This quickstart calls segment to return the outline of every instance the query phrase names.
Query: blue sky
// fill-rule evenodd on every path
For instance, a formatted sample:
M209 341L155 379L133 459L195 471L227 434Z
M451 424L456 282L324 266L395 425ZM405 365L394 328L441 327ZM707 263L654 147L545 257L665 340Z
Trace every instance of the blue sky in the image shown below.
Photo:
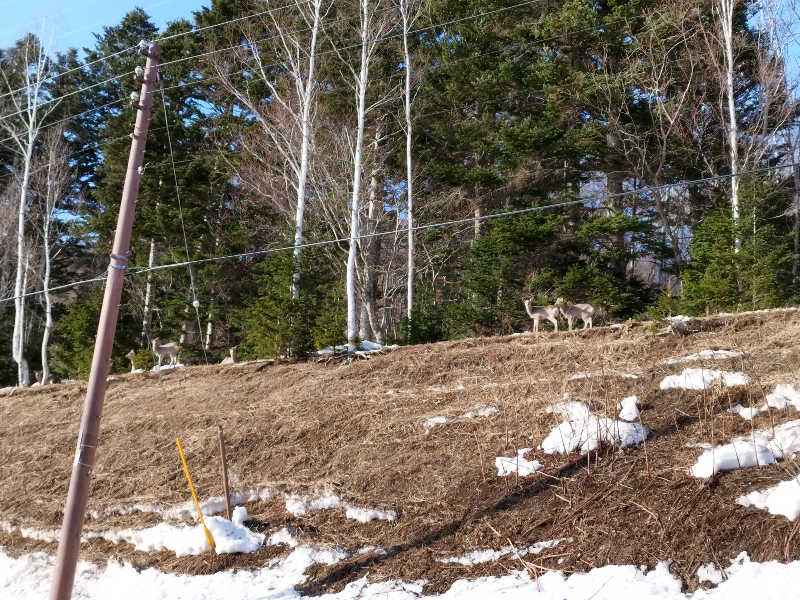
M143 8L151 17L160 30L169 22L183 17L190 18L192 11L210 4L210 0L8 0L0 0L0 12L2 19L0 26L0 47L10 46L25 33L30 31L38 34L43 31L45 40L50 39L53 50L62 51L70 47L92 46L94 41L93 33L102 31L102 27L117 24L126 13L137 6Z

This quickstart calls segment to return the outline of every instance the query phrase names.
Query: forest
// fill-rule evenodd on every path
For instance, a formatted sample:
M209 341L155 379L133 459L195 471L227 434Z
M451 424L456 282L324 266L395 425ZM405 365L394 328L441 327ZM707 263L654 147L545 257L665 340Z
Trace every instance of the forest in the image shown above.
M160 63L111 370L130 370L126 354L133 349L141 365L152 365L151 339L179 341L184 363L220 362L235 345L241 358L306 357L317 348L366 340L403 345L531 329L522 299L550 305L558 298L600 306L611 320L779 307L800 301L800 155L792 31L800 13L792 2L741 0L297 0L269 1L216 0L159 31L145 10L137 9L95 34L94 46L53 53L37 33L27 34L0 55L0 386L87 377L138 105L143 41L159 44Z

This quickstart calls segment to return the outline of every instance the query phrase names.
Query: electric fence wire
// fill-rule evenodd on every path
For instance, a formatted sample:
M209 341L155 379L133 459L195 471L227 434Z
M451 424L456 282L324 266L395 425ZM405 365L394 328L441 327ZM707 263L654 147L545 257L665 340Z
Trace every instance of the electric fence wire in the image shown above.
M182 208L179 183L175 166L174 157L169 121L166 104L166 97L163 91L162 79L158 74L159 87L161 91L162 101L168 145L177 202L186 258L187 268L189 273L192 298L192 305L196 314L196 318L198 327L198 334L203 352L205 363L208 364L208 359L203 334L200 314L199 309L200 304L197 298L195 282L190 256L184 218Z
M546 0L529 0L517 4L430 25L409 31L407 35L413 35L438 28L456 24L543 2ZM636 16L631 18L622 18L599 25L594 25L552 36L514 45L512 47L524 47L547 42L590 30L601 29L610 25L643 17ZM63 122L118 104L124 103L127 98L121 98L102 105L58 120L41 128L43 130ZM232 46L224 49L201 53L187 57L183 57L163 63L162 67L179 62L205 56L216 52L237 50L240 46ZM51 103L93 87L133 74L133 70L79 90L71 92L45 102ZM351 45L315 53L315 57L344 52L360 48L362 44L356 43ZM165 91L198 84L214 77L198 77L188 81L163 88ZM457 60L469 60L506 51L508 47L498 50L474 55ZM394 39L404 34L398 33L379 37L374 41L379 42ZM280 67L282 63L272 63L264 68L275 68ZM20 113L19 112L0 115L0 120ZM245 68L230 74L243 74L249 69ZM8 141L12 138L4 138L0 143ZM271 39L277 36L273 36L260 41ZM239 20L247 18L242 16Z
M589 205L599 203L605 200L678 187L686 187L746 176L800 167L800 163L789 163L742 171L732 174L717 175L691 180L685 180L654 186L639 186L634 189L610 194L600 194L574 200L535 206L478 216L474 216L414 226L410 231L421 231L454 225L470 223L504 217L511 217L534 212L580 205ZM128 273L134 275L201 264L254 257L285 251L293 251L296 245L285 246L170 263L148 267L128 267ZM359 240L408 233L409 227L358 235L355 239ZM320 241L303 243L297 247L308 248L350 242L350 236ZM50 288L50 292L64 290L87 284L105 280L105 276L77 281ZM39 290L15 296L0 298L0 305L17 299L41 295L43 291Z

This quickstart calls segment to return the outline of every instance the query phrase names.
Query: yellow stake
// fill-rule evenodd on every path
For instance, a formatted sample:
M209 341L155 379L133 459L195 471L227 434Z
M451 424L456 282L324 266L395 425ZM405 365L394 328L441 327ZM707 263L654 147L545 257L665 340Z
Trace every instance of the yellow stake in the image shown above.
M200 522L203 526L206 538L211 549L215 549L215 544L211 533L204 523L203 517L192 482L190 476L186 460L183 453L179 439L175 439L178 451L181 459L182 465L199 517Z

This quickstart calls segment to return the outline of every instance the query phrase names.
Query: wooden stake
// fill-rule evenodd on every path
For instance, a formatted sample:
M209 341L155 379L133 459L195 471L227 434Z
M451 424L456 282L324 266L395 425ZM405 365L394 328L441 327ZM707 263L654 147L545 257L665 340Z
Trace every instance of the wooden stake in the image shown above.
M227 519L232 520L232 512L231 508L229 486L227 466L222 426L218 425L218 435L220 451L221 470L222 474L223 490L226 508Z
M51 591L50 600L70 600L74 581L80 546L80 539L87 506L91 471L94 465L96 448L99 437L99 429L122 290L123 276L127 267L131 233L155 86L157 80L160 51L156 44L151 44L142 50L147 58L142 86L136 118L115 235L86 394L68 492Z

